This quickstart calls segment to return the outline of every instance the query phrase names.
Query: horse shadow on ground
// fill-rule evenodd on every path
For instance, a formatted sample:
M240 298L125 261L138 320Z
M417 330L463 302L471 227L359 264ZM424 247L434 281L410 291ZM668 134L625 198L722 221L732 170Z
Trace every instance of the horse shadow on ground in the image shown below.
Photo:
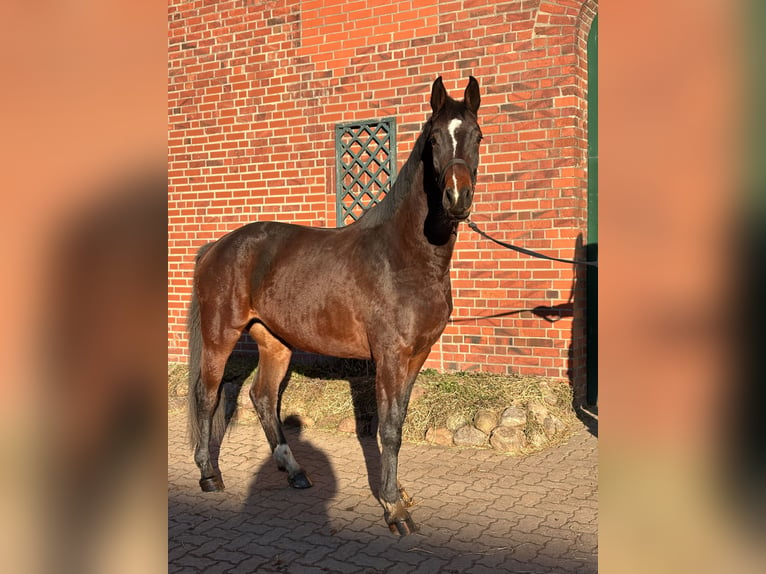
M270 457L263 461L255 472L249 487L248 494L242 509L247 516L256 517L260 523L293 529L295 524L304 524L312 530L320 530L328 534L333 534L329 512L330 505L338 490L337 479L330 461L323 451L301 437L302 429L298 420L288 416L284 422L284 431L292 452L301 465L312 482L312 486L307 492L292 488L288 485L286 473L277 470L276 462Z
M370 490L374 497L379 499L379 494L381 483L381 452L377 441L378 419L375 385L375 363L371 360L341 359L326 357L316 357L313 361L296 363L292 368L284 384L288 383L291 372L297 372L307 377L340 379L348 382L354 413L355 433L364 457Z
M378 420L375 396L375 366L373 361L356 360L314 356L306 357L300 356L291 363L285 378L281 384L278 410L288 444L296 459L314 483L319 473L332 475L331 465L326 456L306 442L301 440L301 420L291 415L283 419L281 413L281 397L295 372L307 377L347 380L354 410L355 432L364 457L370 490L375 498L379 498L381 479L381 454L377 441ZM227 428L236 423L237 414L243 409L253 409L247 394L254 373L258 364L258 353L235 353L228 359L221 386L221 399L224 403ZM286 475L277 471L276 463L270 458L257 471L253 489L265 485L270 489L273 481L281 486L287 486ZM216 471L220 473L217 463L221 445L211 440L211 456ZM330 490L335 491L335 485L324 482L323 494Z

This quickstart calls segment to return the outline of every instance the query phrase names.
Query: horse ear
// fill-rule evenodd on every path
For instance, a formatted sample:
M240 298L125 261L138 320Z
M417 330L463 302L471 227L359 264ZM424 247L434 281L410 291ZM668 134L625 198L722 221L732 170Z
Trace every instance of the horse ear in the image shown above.
M445 103L447 98L447 94L443 84L442 78L440 75L433 83L431 95L430 104L434 114L438 113Z
M464 101L467 108L472 112L476 114L480 104L480 100L479 85L476 79L472 76L469 76L469 81L464 94Z

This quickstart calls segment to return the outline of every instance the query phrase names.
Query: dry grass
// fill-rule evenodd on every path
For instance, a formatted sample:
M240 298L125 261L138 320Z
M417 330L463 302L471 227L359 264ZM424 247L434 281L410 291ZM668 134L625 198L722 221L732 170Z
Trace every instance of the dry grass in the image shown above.
M427 370L419 374L403 429L403 439L415 442L422 441L428 429L448 426L448 421L459 419L470 422L478 409L486 409L499 414L507 407L513 405L524 406L530 401L543 401L547 398L549 411L573 429L577 421L572 406L571 386L532 376L505 376L483 373L442 373L432 370ZM374 367L369 362L355 361L330 361L314 367L296 367L291 371L282 398L281 411L283 418L289 415L300 415L311 418L318 428L335 430L340 421L348 417L369 420L375 416ZM224 378L225 383L241 386L240 394L241 411L251 411L247 397L249 377L255 366L253 358L236 356L229 360ZM185 365L173 364L168 368L169 396L178 397L186 394L187 370ZM571 433L567 430L544 446L549 446L567 438ZM529 451L540 450L540 447L531 447ZM535 421L531 418L529 424L534 427ZM550 404L555 397L555 405Z

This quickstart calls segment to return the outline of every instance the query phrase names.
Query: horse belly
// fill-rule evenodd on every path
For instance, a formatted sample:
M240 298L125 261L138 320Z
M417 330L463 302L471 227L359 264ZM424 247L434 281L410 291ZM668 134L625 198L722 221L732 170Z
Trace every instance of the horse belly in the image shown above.
M366 325L361 314L366 305L361 299L356 287L350 285L351 280L332 270L311 266L300 273L277 275L268 281L254 305L259 319L273 332L294 348L309 352L337 357L366 359L371 357Z
M355 337L352 332L350 336L340 337L335 334L313 333L309 333L307 337L297 337L293 346L294 347L307 352L341 358L364 359L368 359L372 358L370 349L366 337Z

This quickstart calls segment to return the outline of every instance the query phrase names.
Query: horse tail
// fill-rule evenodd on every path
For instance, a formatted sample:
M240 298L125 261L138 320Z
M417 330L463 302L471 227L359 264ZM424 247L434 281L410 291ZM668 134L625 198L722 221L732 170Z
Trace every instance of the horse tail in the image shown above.
M188 406L188 431L191 447L196 450L201 441L200 416L202 410L200 406L206 391L202 380L201 371L202 349L201 317L198 298L196 290L196 269L200 260L214 243L210 242L202 246L195 257L195 277L193 284L187 324L188 338L189 369ZM218 404L212 418L210 433L210 439L214 441L220 441L226 431L224 400L219 400Z

